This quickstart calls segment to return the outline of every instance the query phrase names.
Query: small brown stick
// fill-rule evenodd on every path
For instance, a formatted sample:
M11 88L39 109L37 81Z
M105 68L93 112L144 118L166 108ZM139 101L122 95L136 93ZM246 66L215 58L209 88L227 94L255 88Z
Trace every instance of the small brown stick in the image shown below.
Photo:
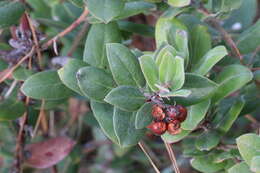
M144 146L144 144L141 140L138 144L139 146L142 150L146 156L153 167L156 173L160 173L159 169L157 167L151 158L149 154L146 150Z
M38 129L39 126L42 119L45 114L44 111L45 102L46 101L42 100L40 111L36 124L32 134L32 138L34 138Z
M208 23L217 30L221 33L222 37L228 46L230 47L233 54L234 55L240 60L240 63L244 65L243 58L243 57L240 52L235 43L231 37L224 28L220 25L219 21L215 18L210 18L209 20L208 18Z
M0 83L1 83L11 75L14 70L18 67L28 58L32 56L35 50L35 47L32 47L31 51L26 55L22 58L21 59L19 62L9 69L7 69L6 73L2 76L0 76Z
M219 31L222 36L222 37L226 43L231 49L232 53L239 59L241 64L245 65L243 61L243 57L240 52L235 43L231 37L228 33L220 24L219 20L213 17L212 16L210 12L204 7L203 3L200 3L200 6L198 10L205 15L209 17L207 20L209 24L217 30Z
M73 53L76 49L80 43L80 42L85 34L86 34L87 30L89 25L88 22L85 22L81 29L75 38L70 49L67 54L68 56L72 56Z
M51 45L55 42L56 42L57 39L62 37L69 33L70 32L74 29L80 24L84 21L85 21L87 16L89 12L87 8L85 6L85 8L83 12L79 18L75 21L68 27L64 30L55 36L47 42L41 46L43 47L41 48L45 49Z
M168 154L172 163L173 167L175 171L175 173L180 173L179 167L178 167L176 159L172 148L170 144L165 141L164 142L164 143L166 147Z
M24 130L28 117L28 111L26 111L20 119L20 127L19 132L17 137L15 153L16 157L15 167L14 168L17 173L21 173L22 171L23 152L23 150L25 139ZM29 104L30 98L28 97L26 97L25 105L28 106Z
M257 132L260 136L260 122L252 116L249 114L248 114L244 116L246 117L245 118L249 120L251 123L257 127Z
M37 55L39 66L41 70L42 66L41 68L42 55L41 52L38 38L37 38L35 29L28 14L29 13L25 13L27 19L30 27L30 29L32 33L34 43Z

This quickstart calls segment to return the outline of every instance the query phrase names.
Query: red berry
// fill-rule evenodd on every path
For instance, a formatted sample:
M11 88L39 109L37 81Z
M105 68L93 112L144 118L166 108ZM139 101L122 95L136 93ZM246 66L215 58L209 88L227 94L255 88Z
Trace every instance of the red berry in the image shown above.
M175 135L181 132L180 123L178 120L174 120L173 122L168 124L167 129L168 133L172 134L170 135Z
M180 105L177 105L176 108L178 109L179 115L178 113L177 119L181 122L182 122L186 119L187 115L187 110L184 106Z
M171 106L167 108L166 113L169 118L175 120L173 119L177 119L178 111L178 110L175 106Z
M164 113L162 108L158 105L153 105L152 110L152 116L157 120L163 120L165 117L165 113Z
M164 133L165 133L167 126L166 128L166 123L162 122L152 122L151 124L146 127L151 130L154 134L159 135L163 134Z

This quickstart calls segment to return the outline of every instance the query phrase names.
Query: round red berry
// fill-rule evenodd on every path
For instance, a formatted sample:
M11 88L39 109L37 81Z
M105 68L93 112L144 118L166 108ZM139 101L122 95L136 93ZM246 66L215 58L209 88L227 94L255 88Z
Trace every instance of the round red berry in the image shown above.
M168 124L167 129L168 133L173 134L171 135L175 135L181 132L180 123L178 120L174 120L173 122Z
M153 105L152 110L152 116L157 120L163 120L165 117L165 113L164 113L162 108L158 105Z
M184 106L180 105L177 105L176 108L178 109L179 115L178 113L177 119L181 122L182 122L186 119L187 115L187 110Z
M163 135L161 134L165 133L167 127L166 123L162 122L152 122L151 124L146 127L151 130L154 134L159 135Z

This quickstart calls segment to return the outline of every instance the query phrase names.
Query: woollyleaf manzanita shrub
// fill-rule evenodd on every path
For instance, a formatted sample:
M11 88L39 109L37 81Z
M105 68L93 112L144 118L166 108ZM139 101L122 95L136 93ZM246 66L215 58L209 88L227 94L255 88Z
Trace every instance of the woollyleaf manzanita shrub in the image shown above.
M181 165L174 163L176 172L186 169L190 172L218 173L223 172L233 173L260 172L260 120L259 116L260 78L259 40L260 36L259 9L259 0L201 0L197 1L183 0L104 0L36 1L29 0L12 2L5 0L0 2L0 125L0 172L25 172L49 168L61 172L77 172L82 169L92 172L105 172L108 166L112 172L132 172L139 168L143 172L152 172L155 168L165 172L172 170L169 157L163 151L168 151L170 158L174 157L169 147L177 150L176 159L188 161ZM156 168L148 164L151 159L155 161ZM138 146L146 153L140 153ZM55 36L48 41L48 36Z

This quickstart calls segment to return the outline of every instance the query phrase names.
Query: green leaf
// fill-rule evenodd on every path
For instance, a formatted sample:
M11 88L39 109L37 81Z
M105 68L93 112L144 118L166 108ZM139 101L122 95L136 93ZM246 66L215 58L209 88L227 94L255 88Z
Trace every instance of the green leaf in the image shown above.
M150 124L152 122L153 118L151 112L152 112L152 108L153 104L151 103L146 103L137 111L136 116L135 123L135 127L136 129L140 129L144 128Z
M220 163L226 160L238 158L240 158L240 155L238 149L231 149L227 151L223 151L222 153L217 154L214 160L215 163Z
M204 75L208 73L214 65L227 55L228 53L225 47L223 46L218 46L208 51L199 62L195 65L191 71L197 74Z
M113 119L114 107L108 104L95 102L96 101L91 101L91 108L95 117L97 120L100 126L103 131L107 136L107 137L113 141L113 142L118 143L118 141L114 130Z
M241 162L239 163L238 163L229 169L228 168L228 173L253 173L252 170L251 172L248 166L245 162Z
M154 33L155 31L154 27L144 24L140 24L128 21L118 21L119 29L125 31L134 33L145 36L150 37L154 37Z
M154 85L159 83L159 72L154 60L153 60L152 56L148 55L144 55L140 57L139 60L141 68L142 71L146 80L146 81L151 89L154 91L158 91L158 88Z
M160 17L156 24L155 32L156 44L158 48L163 43L165 42L171 44L171 45L175 45L174 41L175 35L177 30L182 30L187 31L187 30L184 24L182 24L179 20L174 18L172 19Z
M191 0L168 0L168 4L174 7L182 7L186 6L190 4Z
M167 92L158 94L161 96L159 97L188 97L191 93L191 91L189 90L183 89L179 89L181 90Z
M187 31L183 30L176 30L175 36L174 38L175 40L171 41L175 43L175 46L178 51L179 55L185 60L185 65L188 65L189 61L189 56L188 39L188 35Z
M169 143L174 143L178 142L187 136L188 136L191 131L189 130L182 130L181 133L180 133L176 135L172 135L167 132L165 133L161 136L163 140Z
M111 76L102 69L101 69L94 67L82 67L77 73L77 78L79 86L84 95L85 95L88 97L97 101L101 101L102 102L106 95L116 86L114 81L113 80L112 76Z
M152 3L145 2L139 1L135 1L131 2L126 2L124 8L118 16L114 18L114 20L118 20L130 17L131 16L138 15L136 14L144 13L150 10L156 9L156 5ZM88 18L88 20L89 22L94 24L97 23L102 23L102 21L92 16Z
M14 120L22 116L26 110L26 109L25 105L21 102L13 100L4 100L4 101L0 103L0 121L3 121Z
M215 81L219 84L219 85L216 92L213 97L212 101L215 102L217 102L223 98L234 92L242 87L250 81L252 80L253 76L253 75L249 69L241 65L238 65L234 64L236 65L231 65L226 67L217 77Z
M62 68L58 70L58 74L60 78L64 85L65 85L69 88L78 93L81 95L83 95L78 85L78 84L77 80L76 75L79 69L83 67L89 65L84 62L80 60L74 59L70 59Z
M104 68L108 67L108 63L106 53L106 44L109 43L113 43L120 42L121 40L121 35L119 31L118 25L114 22L113 23L105 24L93 24L88 34L88 36L85 45L83 60L89 64L96 67Z
M259 156L260 154L260 149L259 151L260 145L260 137L257 135L252 133L248 133L241 136L236 139L237 145L240 153L243 158L248 165L251 165L251 160L254 158L252 157Z
M130 86L119 86L119 87L112 89L107 95L104 100L108 103L109 103L123 110L128 111L135 111L139 109L144 103L145 102L145 98L138 88Z
M163 85L165 84L170 87L173 91L176 90L180 89L183 86L185 78L184 69L184 60L178 56L174 57L173 56L170 52L169 52L165 54L159 67L159 76L160 80L163 84Z
M168 54L169 53L175 57L176 55L177 57L177 50L175 48L168 44L167 44L161 48L158 53L155 57L156 61L156 65L159 67L160 66L162 61L165 56L165 54Z
M139 1L134 1L132 2L128 2L126 3L123 11L121 11L121 13L116 18L116 20L127 18L131 16L137 15L138 14L147 12L149 10L155 9L156 7L157 6L151 3Z
M114 79L118 85L129 85L133 86L144 87L145 83L145 80L140 67L138 60L132 52L126 47L121 44L117 43L111 43L106 45L108 61L109 61L110 68L112 72Z
M211 48L211 38L210 34L209 34L206 26L200 25L198 25L192 29L190 33L190 64L193 65L197 64L202 58Z
M105 23L107 23L112 20L116 17L120 15L120 14L123 10L125 5L125 1L119 0L86 0L86 4L91 14L97 18Z
M14 79L20 81L24 81L34 73L32 70L29 70L23 67L20 67L16 69L12 74L12 75Z
M242 0L222 0L221 11L226 12L233 11L231 10L237 9L241 6L242 2Z
M223 133L224 133L228 132L231 127L237 118L244 106L245 102L243 99L239 99L235 104L234 103L228 112L217 126L217 129Z
M24 12L25 8L23 4L23 3L16 1L10 2L12 1L1 1L0 4L0 28L3 28L8 27L14 24L18 23L18 22L20 18Z
M72 95L74 93L64 85L63 84L59 78L57 71L43 71L45 72L40 72L33 75L27 79L24 83L21 88L21 91L27 96L36 99L54 100L66 98Z
M215 163L213 162L215 154L213 153L210 154L201 156L198 156L192 159L191 162L192 167L201 172L206 173L214 173L219 172L224 168L226 163L224 162L219 163Z
M186 89L191 91L191 94L187 97L176 97L171 99L173 99L180 104L186 105L192 105L200 102L207 99L213 95L217 87L217 84L210 80L202 76L196 74L188 73L185 76L185 82L182 88L182 89Z
M237 46L240 51L244 54L252 52L260 45L260 40L255 37L260 35L260 21L254 24L254 25L250 27L242 33L239 36L237 42L238 42Z
M250 168L252 171L259 173L260 171L260 155L258 156L256 156L252 158Z
M135 145L139 142L144 134L145 130L146 129L136 129L134 124L135 120L135 113L133 112L126 112L122 110L115 108L114 110L113 121L115 133L121 147L127 147Z
M193 105L189 107L188 108L188 114L186 120L181 124L181 128L187 130L194 130L204 117L205 117L210 105L210 100L207 100L200 103Z
M218 131L212 130L208 130L203 133L196 139L196 143L195 144L197 149L199 149L201 151L208 151L212 149L218 145L220 141L220 135L216 132Z

